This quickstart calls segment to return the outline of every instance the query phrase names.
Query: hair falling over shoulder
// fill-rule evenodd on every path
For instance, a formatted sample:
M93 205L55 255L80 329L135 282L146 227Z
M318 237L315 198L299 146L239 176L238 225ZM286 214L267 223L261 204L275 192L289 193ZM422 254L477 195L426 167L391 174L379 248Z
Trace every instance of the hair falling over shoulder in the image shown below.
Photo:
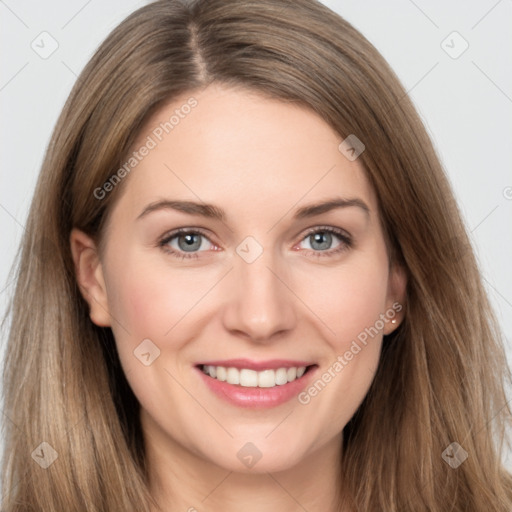
M393 263L404 266L408 279L405 322L385 340L377 375L366 398L344 431L343 474L353 510L369 512L510 512L512 508L512 479L502 466L501 455L511 418L504 387L509 379L500 332L488 302L471 246L447 179L422 122L394 73L376 49L346 21L315 0L206 0L184 3L174 0L160 0L135 11L110 34L81 73L58 120L45 157L27 221L16 270L16 286L10 312L10 330L4 374L4 405L3 512L104 512L149 511L153 505L149 495L138 404L123 375L110 329L94 326L76 282L69 244L70 229L77 227L98 239L121 186L100 200L94 194L122 164L143 124L158 107L187 91L193 91L215 81L255 90L273 98L305 105L319 114L343 138L352 133L361 135L367 149L360 157L377 197ZM462 446L469 457L455 470L441 456L454 441ZM34 459L44 451L56 460L44 469Z

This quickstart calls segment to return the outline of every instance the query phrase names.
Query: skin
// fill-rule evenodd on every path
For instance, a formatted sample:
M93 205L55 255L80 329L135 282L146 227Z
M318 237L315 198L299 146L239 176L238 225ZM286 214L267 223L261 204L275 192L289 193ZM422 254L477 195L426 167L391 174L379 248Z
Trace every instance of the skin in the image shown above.
M287 359L313 361L318 365L317 378L330 368L364 329L375 325L379 316L404 298L405 280L402 269L390 266L377 211L377 200L358 159L351 162L337 149L342 139L313 111L246 91L215 84L193 94L199 104L132 170L110 215L101 252L87 235L75 228L70 239L79 284L90 306L90 318L95 324L112 328L125 374L141 405L141 420L147 447L152 492L164 511L258 511L335 510L334 501L340 481L342 430L363 400L375 375L383 336L401 324L401 311L380 332L305 406L295 399L270 409L241 409L217 397L205 385L193 366L201 361L242 357L256 360ZM182 259L165 251L158 241L175 228L202 228L207 234L195 258ZM147 206L162 199L203 202L222 208L226 217L222 220L161 208L138 218ZM359 198L369 210L354 206L333 209L310 218L294 219L294 214L300 207L335 198ZM334 235L328 250L320 250L308 234L308 228L336 227L351 236L351 247ZM157 125L166 120L190 97L190 93L165 106L150 119L134 147L139 148ZM132 353L144 339L150 339L161 352L151 365L145 366ZM260 257L248 264L235 249L249 235L264 249ZM263 454L251 469L238 460L237 453L249 440ZM179 252L178 238L168 244Z

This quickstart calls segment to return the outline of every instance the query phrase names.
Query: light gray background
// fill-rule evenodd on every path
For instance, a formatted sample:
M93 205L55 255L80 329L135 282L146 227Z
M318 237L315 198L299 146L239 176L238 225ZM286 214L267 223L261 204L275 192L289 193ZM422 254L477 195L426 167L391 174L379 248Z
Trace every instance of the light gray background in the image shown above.
M326 4L344 17L363 33L387 59L402 81L421 114L449 175L478 255L486 285L507 341L507 352L512 362L512 275L510 268L512 248L512 43L510 34L512 25L512 0L451 1L395 0L384 2L377 0L325 0ZM34 0L0 0L0 38L2 49L0 84L1 146L0 226L2 237L0 276L0 313L4 312L14 289L8 273L20 240L39 168L56 119L77 76L100 42L129 13L146 3L127 0L48 0L41 2ZM42 54L58 43L58 48L45 60L32 49L31 44ZM465 46L464 39L470 47L457 58L452 58ZM512 457L506 453L507 464L512 470ZM450 33L457 31L463 39ZM7 337L4 329L1 341Z

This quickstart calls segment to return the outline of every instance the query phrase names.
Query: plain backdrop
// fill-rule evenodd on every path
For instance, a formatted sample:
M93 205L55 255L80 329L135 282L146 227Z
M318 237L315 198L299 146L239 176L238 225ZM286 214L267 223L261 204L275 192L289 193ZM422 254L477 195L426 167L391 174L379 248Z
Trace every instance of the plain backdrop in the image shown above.
M383 2L376 0L332 0L324 2L349 21L373 43L395 70L416 106L434 142L456 194L481 265L486 286L501 323L509 357L512 361L512 208L512 44L511 38L512 0L475 0L466 2L439 0L394 0ZM78 74L99 44L114 27L131 12L148 2L128 0L23 0L0 0L0 38L2 49L0 71L0 142L1 176L0 199L1 258L0 273L0 313L4 313L12 295L13 287L9 271L24 229L25 220L44 153L60 110ZM512 469L512 457L506 452L507 465ZM7 332L4 328L1 340L5 341Z

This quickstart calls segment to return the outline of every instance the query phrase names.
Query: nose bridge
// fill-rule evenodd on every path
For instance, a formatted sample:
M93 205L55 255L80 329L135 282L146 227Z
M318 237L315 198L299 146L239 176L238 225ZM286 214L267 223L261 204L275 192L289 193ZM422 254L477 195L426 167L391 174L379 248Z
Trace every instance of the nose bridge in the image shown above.
M235 255L233 278L235 280L232 294L224 316L225 327L230 330L240 332L254 340L264 341L269 339L276 333L292 329L295 323L296 317L294 310L293 297L280 280L276 276L276 269L280 267L272 249L259 249L260 255L255 254L256 249L249 240L248 245L240 244ZM244 257L252 252L251 257ZM249 251L244 253L243 248Z

